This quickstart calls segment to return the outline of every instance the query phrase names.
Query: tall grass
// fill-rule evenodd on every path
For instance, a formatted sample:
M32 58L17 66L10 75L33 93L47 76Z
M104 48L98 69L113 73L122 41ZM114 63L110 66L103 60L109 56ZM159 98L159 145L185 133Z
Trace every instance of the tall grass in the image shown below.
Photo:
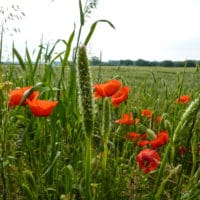
M195 69L170 68L101 67L101 69L89 66L87 55L87 45L95 30L96 25L100 22L105 22L114 27L108 20L99 20L93 23L86 39L82 42L81 35L85 22L85 13L79 0L80 14L80 26L77 33L74 28L68 40L58 40L52 46L40 44L34 61L27 47L24 59L13 44L13 58L18 60L19 66L12 64L5 66L1 65L2 70L0 88L0 180L1 199L61 199L65 200L72 199L163 199L200 199L199 187L200 170L199 166L200 162L199 149L200 137L199 133L200 129L199 116L200 104L199 94L200 88L198 82L200 75ZM159 154L161 159L157 168L149 173L144 173L137 163L137 157L138 153L150 146L140 146L126 135L131 132L145 134L152 137L164 130L169 133L169 141L164 145L156 150ZM58 104L49 117L34 117L27 106L17 106L12 108L8 106L10 91L18 87L30 86L35 90L40 91L39 99L58 100ZM117 108L112 107L110 97L94 100L93 95L93 83L103 83L111 79L117 79L131 88L127 101L120 104ZM116 120L126 113L132 113L134 117L139 119L141 123L132 125L116 124ZM182 95L189 95L192 99L187 103L181 104L174 101ZM63 43L65 47L64 51L54 55L57 43ZM143 109L152 109L152 117L150 118L140 115ZM54 62L58 58L61 62L61 67L56 67ZM157 123L156 116L161 116L162 120ZM72 50L75 42L75 51ZM72 61L69 59L72 54Z
M195 82L187 86L188 82L182 81L182 87L185 94L191 94L193 101L189 104L181 105L173 103L179 91L176 87L180 81L176 73L170 75L174 83L167 82L164 77L159 80L160 76L155 70L153 79L151 72L146 72L148 79L148 84L143 82L143 78L134 81L134 85L126 104L122 104L118 109L113 108L108 98L95 101L94 116L94 128L90 143L86 140L86 134L84 130L82 107L78 106L82 99L77 99L77 113L71 113L68 102L69 98L67 89L54 80L47 84L37 84L44 77L45 65L38 68L39 75L34 80L36 86L41 92L41 98L54 99L59 99L59 104L50 116L46 118L35 118L26 107L8 108L9 90L17 86L21 87L25 85L21 69L17 67L4 67L3 86L1 90L1 159L1 180L2 198L9 199L57 199L61 197L67 199L82 199L89 195L93 199L183 199L198 198L199 162L199 99L198 87ZM170 135L170 142L160 149L161 161L159 168L150 174L144 174L137 165L136 157L141 148L131 141L123 139L127 133L133 131L138 132L142 129L136 125L129 126L115 124L115 120L120 118L121 114L131 112L142 119L139 112L144 108L152 109L155 115L163 115L163 121L159 124L146 120L142 122L144 126L156 132L167 128ZM103 68L102 73L103 81L108 79L110 68ZM123 68L134 76L139 76L140 72L132 68ZM94 83L96 75L96 68L89 68ZM179 149L183 145L187 150L184 155L179 154ZM53 77L58 75L63 67L56 67ZM191 71L185 76L185 80L195 74ZM127 83L131 82L130 78L123 76ZM91 150L86 155L86 146ZM89 168L89 175L84 175ZM65 78L70 74L66 71ZM166 87L160 88L161 83ZM19 79L15 78L19 73ZM10 73L16 75L11 77ZM87 156L91 157L89 162ZM167 91L168 95L164 95Z

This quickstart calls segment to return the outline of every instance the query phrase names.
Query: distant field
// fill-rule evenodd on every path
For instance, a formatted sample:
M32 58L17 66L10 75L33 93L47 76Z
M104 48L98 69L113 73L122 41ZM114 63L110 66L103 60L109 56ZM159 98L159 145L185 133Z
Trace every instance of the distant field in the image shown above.
M166 96L166 92L169 94L177 93L178 86L183 79L183 86L182 93L188 93L192 94L200 91L200 71L197 70L197 68L188 68L160 67L152 67L118 66L120 67L103 66L99 67L95 66L91 66L90 69L91 69L92 79L93 83L104 82L110 79L117 78L122 79L125 83L131 87L131 94L142 94L145 92L151 94L158 95L163 98L167 97ZM19 81L24 78L20 75L22 74L21 68L9 67L4 67L4 76L6 80L17 79ZM41 69L37 69L37 77L38 81L42 81L44 72L44 68L42 66ZM52 70L55 72L55 76L58 76L60 73L60 67L56 67ZM66 70L66 80L68 77L68 70ZM57 77L53 82L57 84ZM155 90L157 91L155 94Z
M117 67L109 67L106 66L102 67L91 67L92 74L93 78L93 82L104 81L116 77L121 77L131 88L131 95L136 96L135 100L139 101L140 96L142 100L144 96L149 96L148 103L149 105L149 100L152 100L152 103L154 103L156 98L162 100L162 99L175 98L179 89L180 84L183 81L182 89L181 93L184 94L190 93L191 97L192 96L200 91L200 72L195 68L181 68L159 67L127 67L123 66Z
M124 66L116 67L105 66L101 67L91 67L92 73L93 71L93 76L94 80L99 78L98 77L99 71L103 77L100 78L104 79L111 78L115 76L122 76L132 80L135 79L135 81L138 79L151 79L153 78L152 74L154 74L156 78L165 80L170 82L179 75L183 74L185 71L186 77L187 79L192 77L193 78L199 78L200 74L200 73L197 73L197 69L195 68L182 68L162 67L130 67Z

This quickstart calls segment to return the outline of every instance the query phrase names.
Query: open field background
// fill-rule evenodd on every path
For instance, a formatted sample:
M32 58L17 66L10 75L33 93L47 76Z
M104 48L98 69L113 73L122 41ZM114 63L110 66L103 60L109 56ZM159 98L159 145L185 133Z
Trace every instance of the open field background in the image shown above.
M200 90L200 74L197 68L182 68L160 67L127 67L122 66L118 67L103 67L99 68L95 67L91 67L92 74L94 82L102 81L110 79L114 77L120 77L131 87L131 91L130 95L133 103L138 106L151 107L156 108L160 103L169 102L173 103L174 99L176 99L179 92L181 85L181 94L188 94L192 97L196 96ZM162 111L165 109L162 104L159 109Z

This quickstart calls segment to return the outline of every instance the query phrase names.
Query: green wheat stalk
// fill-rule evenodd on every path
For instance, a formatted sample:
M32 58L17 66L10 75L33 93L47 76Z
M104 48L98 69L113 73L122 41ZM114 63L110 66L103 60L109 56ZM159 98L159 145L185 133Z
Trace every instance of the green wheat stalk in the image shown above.
M91 78L90 72L88 64L88 60L87 56L86 47L82 45L79 49L78 54L78 81L80 97L81 109L81 111L83 119L83 124L86 138L85 143L86 147L85 162L85 175L86 195L87 199L91 199L91 190L90 186L91 176L90 178L91 165L92 145L91 146L92 141L92 137L94 126L94 107L93 96Z
M174 131L173 137L171 139L164 153L158 174L157 178L155 182L154 189L154 195L157 190L159 183L160 185L160 180L164 172L164 169L167 162L167 159L171 150L171 162L175 161L174 160L175 153L174 149L176 148L174 146L178 137L181 132L181 131L189 122L193 120L195 121L197 117L197 113L199 112L200 108L200 98L197 98L190 104L183 114L179 122Z
M104 148L102 164L102 169L105 179L106 177L107 160L108 152L108 142L111 129L111 117L110 104L109 99L105 99L104 102L103 107L103 111L102 118L103 116L102 123L102 128L101 133L103 140L103 148Z
M94 115L93 106L94 108L93 95L92 88L91 77L89 68L88 63L87 55L85 46L81 46L79 49L78 60L78 77L79 87L81 106L81 111L83 115L83 122L85 131L88 137L92 135L94 123Z
M162 181L160 185L157 189L157 191L155 195L155 200L159 200L161 199L161 195L165 188L167 182L174 176L178 173L180 172L181 166L182 165L179 165L172 170L171 171L169 175Z

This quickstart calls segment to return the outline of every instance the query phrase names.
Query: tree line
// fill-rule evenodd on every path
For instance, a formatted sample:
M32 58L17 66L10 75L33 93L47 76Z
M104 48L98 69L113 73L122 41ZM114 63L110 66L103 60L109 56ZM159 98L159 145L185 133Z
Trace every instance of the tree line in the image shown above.
M107 66L154 66L171 67L185 67L183 66L191 67L195 67L200 64L200 61L194 60L176 61L169 60L157 61L150 61L142 59L134 60L129 59L121 60L111 60L104 62L106 61L101 61L98 57L94 56L95 57L91 57L90 61L90 65L95 66L100 66L98 65Z

